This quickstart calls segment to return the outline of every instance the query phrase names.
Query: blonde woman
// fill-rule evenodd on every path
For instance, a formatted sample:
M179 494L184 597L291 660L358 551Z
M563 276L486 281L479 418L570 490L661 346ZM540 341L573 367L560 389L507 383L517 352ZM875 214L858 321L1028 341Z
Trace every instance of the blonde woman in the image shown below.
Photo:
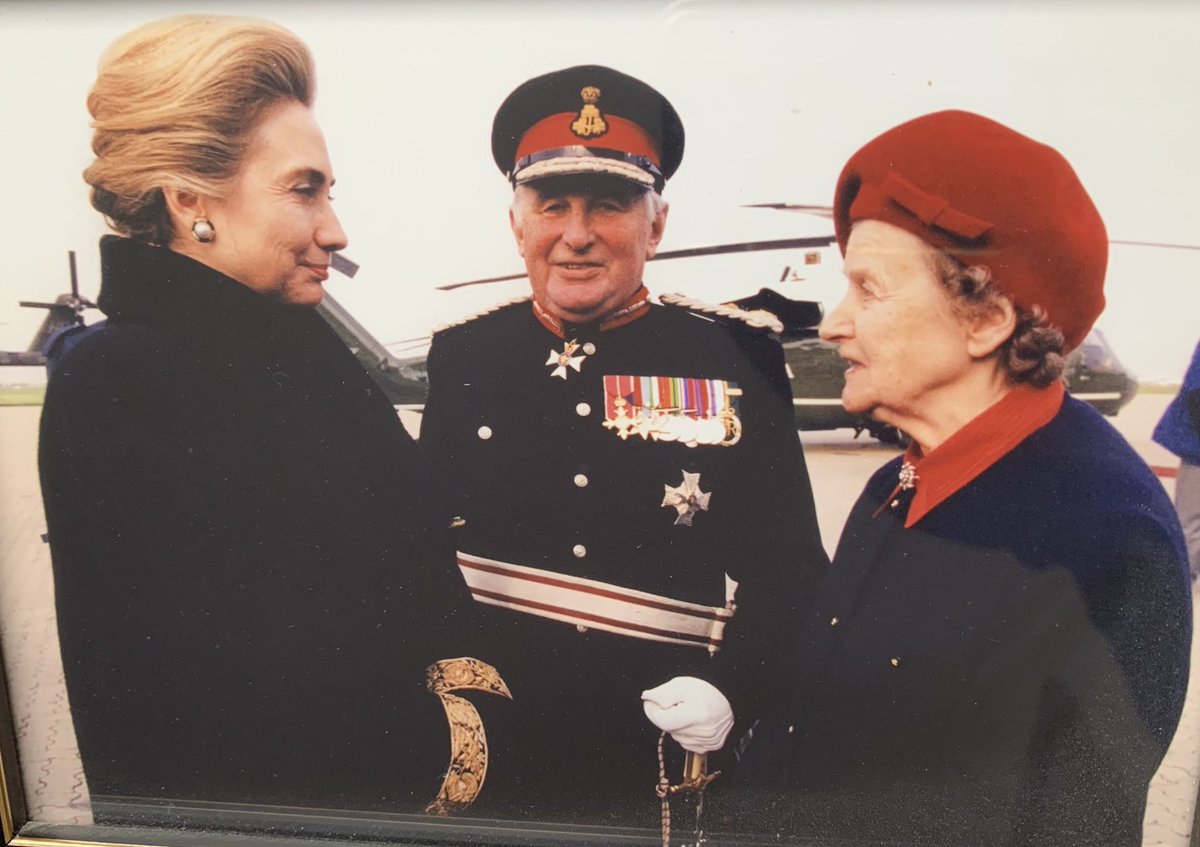
M94 122L94 161L85 173L93 203L117 233L103 238L100 307L108 320L58 344L42 420L40 460L67 686L89 788L102 819L112 796L412 810L434 795L445 760L440 705L422 691L424 665L445 654L430 646L442 630L441 604L467 605L444 531L431 516L425 470L389 402L316 312L333 253L348 243L329 196L335 177L313 109L314 67L308 48L290 32L268 22L224 17L177 17L145 25L118 40L103 57L88 103Z

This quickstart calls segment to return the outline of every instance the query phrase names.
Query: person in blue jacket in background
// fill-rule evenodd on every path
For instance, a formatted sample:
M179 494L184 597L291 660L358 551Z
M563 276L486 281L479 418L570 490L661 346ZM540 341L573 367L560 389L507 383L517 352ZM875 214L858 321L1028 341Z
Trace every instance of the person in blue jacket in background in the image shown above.
M1184 378L1179 393L1168 407L1153 433L1153 440L1181 458L1175 488L1175 505L1184 533L1188 552L1190 571L1194 582L1200 574L1200 343L1198 343Z

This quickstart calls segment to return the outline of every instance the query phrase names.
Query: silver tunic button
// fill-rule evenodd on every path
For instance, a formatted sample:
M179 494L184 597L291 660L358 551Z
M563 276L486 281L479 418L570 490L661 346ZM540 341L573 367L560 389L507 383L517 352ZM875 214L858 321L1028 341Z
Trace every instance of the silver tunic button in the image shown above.
M587 632L588 628L586 626L579 624L576 628L578 632L582 634Z
M581 402L574 408L578 416L585 417L590 414L591 408L589 404L585 402Z
M793 725L789 725L787 729L787 734L791 735L795 733L795 726Z
M586 487L588 485L589 481L588 477L581 473L574 476L574 483L577 487L582 488Z
M482 440L489 440L493 434L493 430L489 426L485 425L476 430L478 437Z
M596 351L596 347L594 343L590 342L587 342L583 345L582 349L585 354L590 355L594 354Z
M585 546L581 544L576 544L572 549L574 556L578 558L582 558L586 556L587 550Z
M835 616L830 619L830 627L836 627L839 623L839 618Z

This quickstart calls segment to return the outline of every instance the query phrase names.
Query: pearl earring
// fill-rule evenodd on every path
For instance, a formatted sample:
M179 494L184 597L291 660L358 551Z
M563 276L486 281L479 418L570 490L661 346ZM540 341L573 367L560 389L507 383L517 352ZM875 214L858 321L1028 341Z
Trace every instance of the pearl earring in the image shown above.
M213 241L215 237L215 231L209 221L205 218L201 218L196 219L192 226L191 230L194 238L199 241L205 243Z

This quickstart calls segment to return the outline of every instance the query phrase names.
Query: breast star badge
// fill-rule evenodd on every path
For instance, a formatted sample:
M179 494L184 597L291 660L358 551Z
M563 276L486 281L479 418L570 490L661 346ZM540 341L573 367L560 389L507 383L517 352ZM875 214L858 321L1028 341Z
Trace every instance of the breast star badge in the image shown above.
M673 525L692 526L694 515L700 511L708 511L711 492L704 492L700 490L700 474L682 471L683 480L682 484L676 487L664 485L665 493L661 506L674 508L678 513Z
M568 367L580 373L582 360L586 359L586 355L574 355L580 346L576 340L566 341L562 352L556 352L552 349L544 365L553 366L550 377L558 377L566 380Z

